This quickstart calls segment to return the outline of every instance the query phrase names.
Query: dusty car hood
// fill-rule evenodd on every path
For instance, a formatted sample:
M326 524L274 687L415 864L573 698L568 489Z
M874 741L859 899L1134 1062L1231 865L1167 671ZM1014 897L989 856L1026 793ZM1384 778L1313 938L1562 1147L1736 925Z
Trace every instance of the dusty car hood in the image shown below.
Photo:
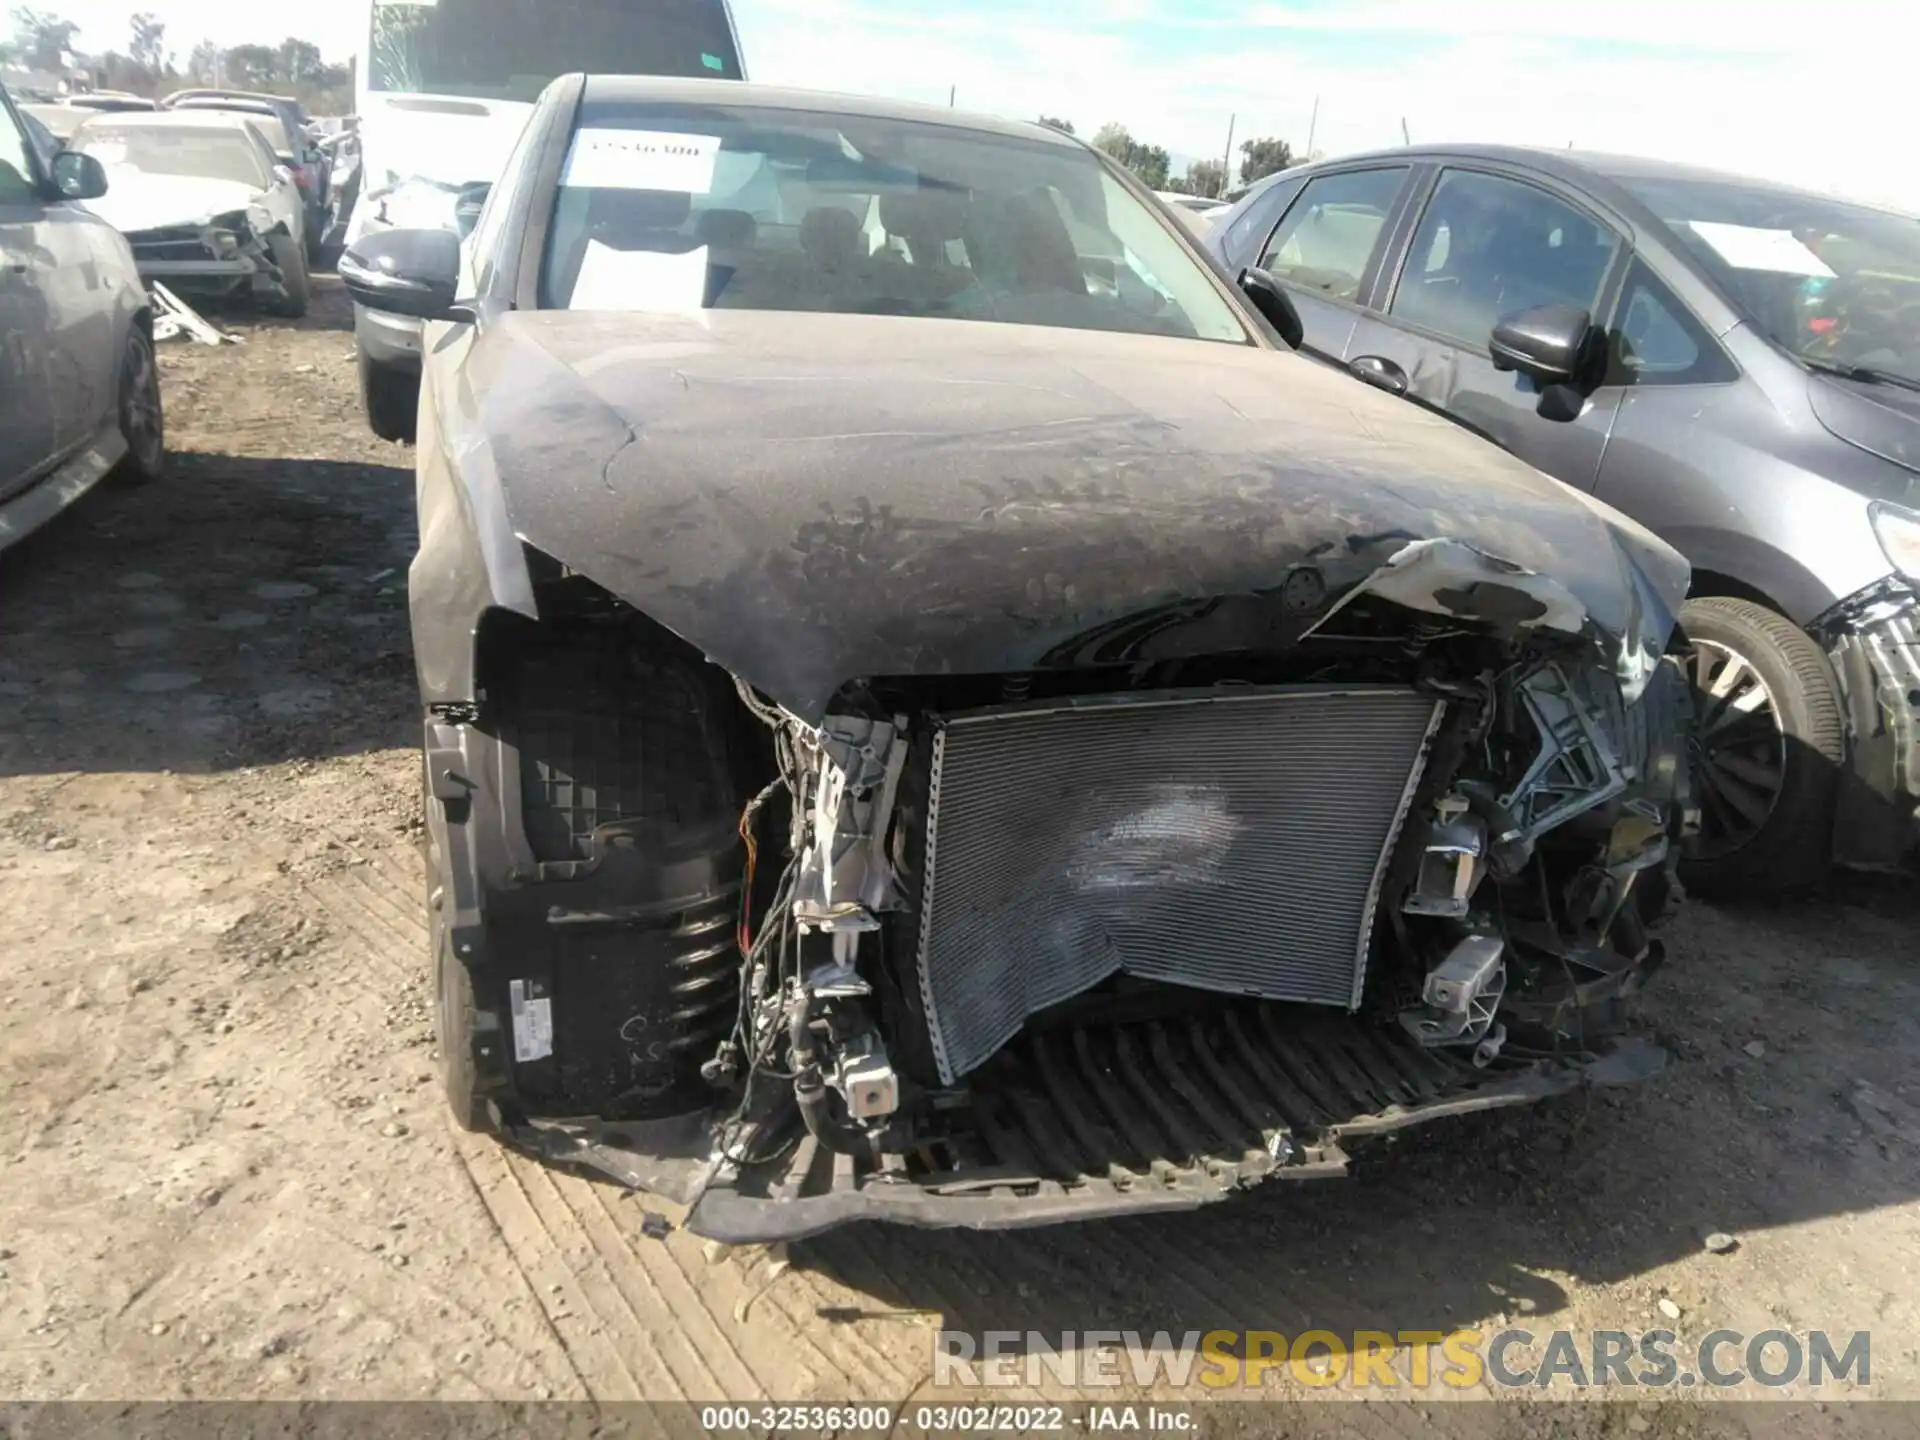
M1812 407L1820 423L1836 437L1913 471L1920 472L1920 393L1886 385L1863 385L1824 375L1813 375L1808 382Z
M264 199L265 192L244 183L214 179L151 174L125 166L109 167L107 195L86 203L89 210L125 234L169 226L202 224L215 216L245 210Z
M1350 589L1415 542L1446 538L1559 582L1584 609L1599 645L1660 652L1688 583L1686 562L1645 530L1458 429L1290 355L1209 342L942 320L706 310L686 317L533 312L510 315L479 338L459 380L449 446L486 444L517 534L637 606L802 716L816 718L843 682L863 676L995 672L1123 658L1116 636L1143 616L1211 597L1278 597L1292 565L1315 564L1332 594Z

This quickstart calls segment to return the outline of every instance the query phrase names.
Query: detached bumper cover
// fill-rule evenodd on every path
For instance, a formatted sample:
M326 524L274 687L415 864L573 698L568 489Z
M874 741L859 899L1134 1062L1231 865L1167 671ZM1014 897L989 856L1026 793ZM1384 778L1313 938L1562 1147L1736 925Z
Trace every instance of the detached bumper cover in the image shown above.
M691 1207L687 1228L730 1244L800 1239L856 1220L881 1220L929 1228L1011 1229L1129 1214L1194 1209L1266 1180L1339 1177L1349 1168L1345 1144L1460 1114L1528 1104L1585 1086L1636 1083L1663 1070L1667 1054L1648 1042L1630 1037L1576 1056L1504 1060L1485 1070L1409 1042L1396 1030L1301 1007L1241 1003L1207 1016L1054 1029L1029 1035L990 1061L969 1099L999 1163L942 1173L937 1145L916 1156L855 1157L826 1150L803 1132L763 1162L717 1166L704 1116L654 1123L536 1122L516 1127L510 1138L550 1161L579 1164Z
M1827 647L1842 689L1849 721L1851 762L1842 784L1835 825L1835 857L1840 863L1863 868L1893 868L1920 844L1920 590L1892 578L1833 609L1812 628Z

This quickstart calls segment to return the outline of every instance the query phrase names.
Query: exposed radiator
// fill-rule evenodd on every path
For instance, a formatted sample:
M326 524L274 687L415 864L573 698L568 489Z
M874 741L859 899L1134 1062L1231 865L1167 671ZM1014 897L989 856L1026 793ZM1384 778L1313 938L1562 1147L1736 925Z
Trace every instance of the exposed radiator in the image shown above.
M1360 1001L1373 916L1387 858L1412 800L1442 706L1404 688L1302 688L1047 701L947 717L935 731L916 964L939 1074L949 1084L991 1056L1034 1015L1118 973L1228 993L1352 1008Z

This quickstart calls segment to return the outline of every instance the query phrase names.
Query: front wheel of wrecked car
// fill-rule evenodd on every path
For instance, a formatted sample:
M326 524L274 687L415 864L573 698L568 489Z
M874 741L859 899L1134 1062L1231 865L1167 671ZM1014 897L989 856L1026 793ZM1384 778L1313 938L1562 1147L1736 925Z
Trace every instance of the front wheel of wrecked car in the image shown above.
M153 342L145 326L137 323L131 326L124 351L118 387L118 424L128 450L116 472L117 478L133 483L146 483L160 478L165 468L164 422L159 373Z
M362 352L358 360L361 390L369 427L378 438L395 443L413 443L416 437L417 413L419 402L419 378L412 373L378 363Z
M452 939L436 901L429 901L428 925L434 970L435 1030L443 1088L455 1123L468 1132L484 1132L493 1129L489 1109L479 1089L474 1047L477 1025L477 1008L470 969L454 955ZM448 890L441 873L438 845L432 837L430 822L424 858L429 878L430 894L443 898ZM435 802L430 793L425 800L430 808Z
M310 277L305 250L300 240L281 231L269 237L269 246L275 266L280 270L284 298L276 299L269 307L274 314L288 318L302 318L308 313L311 287Z
M455 957L450 938L439 924L433 925L436 1005L435 1025L442 1084L453 1119L462 1130L485 1133L493 1128L489 1108L479 1092L473 1051L476 1028L476 1005L470 970Z
M1690 643L1686 665L1695 691L1696 723L1690 759L1702 818L1681 873L1687 887L1704 895L1732 898L1803 890L1818 883L1827 868L1833 808L1846 749L1842 704L1833 671L1822 649L1791 621L1755 602L1711 596L1687 602L1680 620Z

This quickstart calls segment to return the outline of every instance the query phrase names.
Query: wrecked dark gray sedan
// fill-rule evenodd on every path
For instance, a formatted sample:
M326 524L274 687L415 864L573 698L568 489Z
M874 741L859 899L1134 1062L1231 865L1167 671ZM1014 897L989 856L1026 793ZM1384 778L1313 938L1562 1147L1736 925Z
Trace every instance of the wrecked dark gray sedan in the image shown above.
M1660 1053L1633 1035L1633 999L1655 967L1688 825L1687 684L1669 656L1688 567L1648 532L1475 438L1289 354L1289 303L1256 273L1236 286L1126 172L1075 139L1031 125L733 83L566 77L548 89L472 237L395 230L361 241L340 267L359 301L429 319L419 420L420 549L409 579L424 721L432 929L445 1083L459 1121L688 1204L693 1230L733 1242L801 1236L856 1218L993 1228L1207 1203L1266 1178L1337 1174L1355 1141L1422 1121L1648 1074Z

